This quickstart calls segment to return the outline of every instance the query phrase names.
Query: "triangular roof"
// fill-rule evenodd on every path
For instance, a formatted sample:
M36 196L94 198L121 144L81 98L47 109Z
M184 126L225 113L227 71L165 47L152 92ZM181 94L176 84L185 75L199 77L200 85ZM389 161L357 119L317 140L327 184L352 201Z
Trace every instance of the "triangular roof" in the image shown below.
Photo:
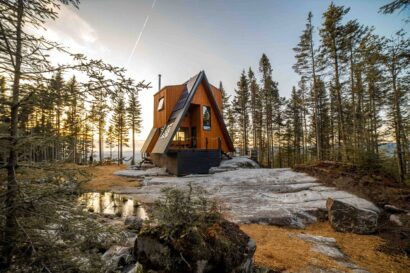
M140 153L142 154L146 153L147 150L149 145L154 137L156 132L157 132L158 128L152 128L150 132L141 149Z
M190 79L186 82L186 86L177 103L174 108L166 125L161 129L161 133L151 153L161 154L166 153L168 150L176 133L180 127L182 121L189 108L193 98L201 83L202 83L209 98L213 109L214 109L216 117L219 123L229 150L233 151L234 147L228 132L221 113L210 86L204 71L202 71Z

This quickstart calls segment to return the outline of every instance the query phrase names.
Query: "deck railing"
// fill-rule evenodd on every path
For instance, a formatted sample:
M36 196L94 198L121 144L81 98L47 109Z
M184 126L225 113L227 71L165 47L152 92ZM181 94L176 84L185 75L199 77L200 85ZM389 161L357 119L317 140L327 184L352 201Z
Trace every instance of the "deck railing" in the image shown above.
M198 137L193 137L195 138L189 137L191 138L186 138L185 140L177 139L178 140L173 140L171 147L173 148L182 149L197 149L198 143ZM222 145L220 137L210 138L206 137L205 140L205 148L206 150L211 147L216 147L216 149L220 150Z

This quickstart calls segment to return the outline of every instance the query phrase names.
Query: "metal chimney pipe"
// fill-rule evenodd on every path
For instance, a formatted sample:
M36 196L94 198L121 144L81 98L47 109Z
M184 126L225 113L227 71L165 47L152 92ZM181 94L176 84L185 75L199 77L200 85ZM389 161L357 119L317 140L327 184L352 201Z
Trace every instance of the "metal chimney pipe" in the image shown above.
M161 74L159 74L158 77L158 90L161 90Z

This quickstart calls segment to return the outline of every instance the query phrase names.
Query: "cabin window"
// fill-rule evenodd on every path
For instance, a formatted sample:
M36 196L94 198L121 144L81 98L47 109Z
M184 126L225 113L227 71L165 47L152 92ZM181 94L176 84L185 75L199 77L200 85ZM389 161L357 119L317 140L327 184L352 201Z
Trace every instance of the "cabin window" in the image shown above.
M176 133L174 137L174 141L183 142L187 141L188 139L188 128L180 128Z
M202 109L203 125L203 129L206 130L210 130L211 128L211 108L208 106L203 106Z
M158 102L157 112L158 111L160 111L164 109L164 97L161 97Z

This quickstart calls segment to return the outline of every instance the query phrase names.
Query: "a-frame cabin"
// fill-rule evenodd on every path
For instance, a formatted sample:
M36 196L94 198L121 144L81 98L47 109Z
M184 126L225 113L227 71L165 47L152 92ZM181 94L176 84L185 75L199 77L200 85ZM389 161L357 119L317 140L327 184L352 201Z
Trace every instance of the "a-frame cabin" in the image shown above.
M154 123L151 131L141 150L142 157L151 159L155 165L166 168L168 172L178 175L208 173L209 169L220 164L223 153L234 152L234 147L222 117L222 95L219 89L209 84L206 74L202 71L183 84L164 87L154 95Z

